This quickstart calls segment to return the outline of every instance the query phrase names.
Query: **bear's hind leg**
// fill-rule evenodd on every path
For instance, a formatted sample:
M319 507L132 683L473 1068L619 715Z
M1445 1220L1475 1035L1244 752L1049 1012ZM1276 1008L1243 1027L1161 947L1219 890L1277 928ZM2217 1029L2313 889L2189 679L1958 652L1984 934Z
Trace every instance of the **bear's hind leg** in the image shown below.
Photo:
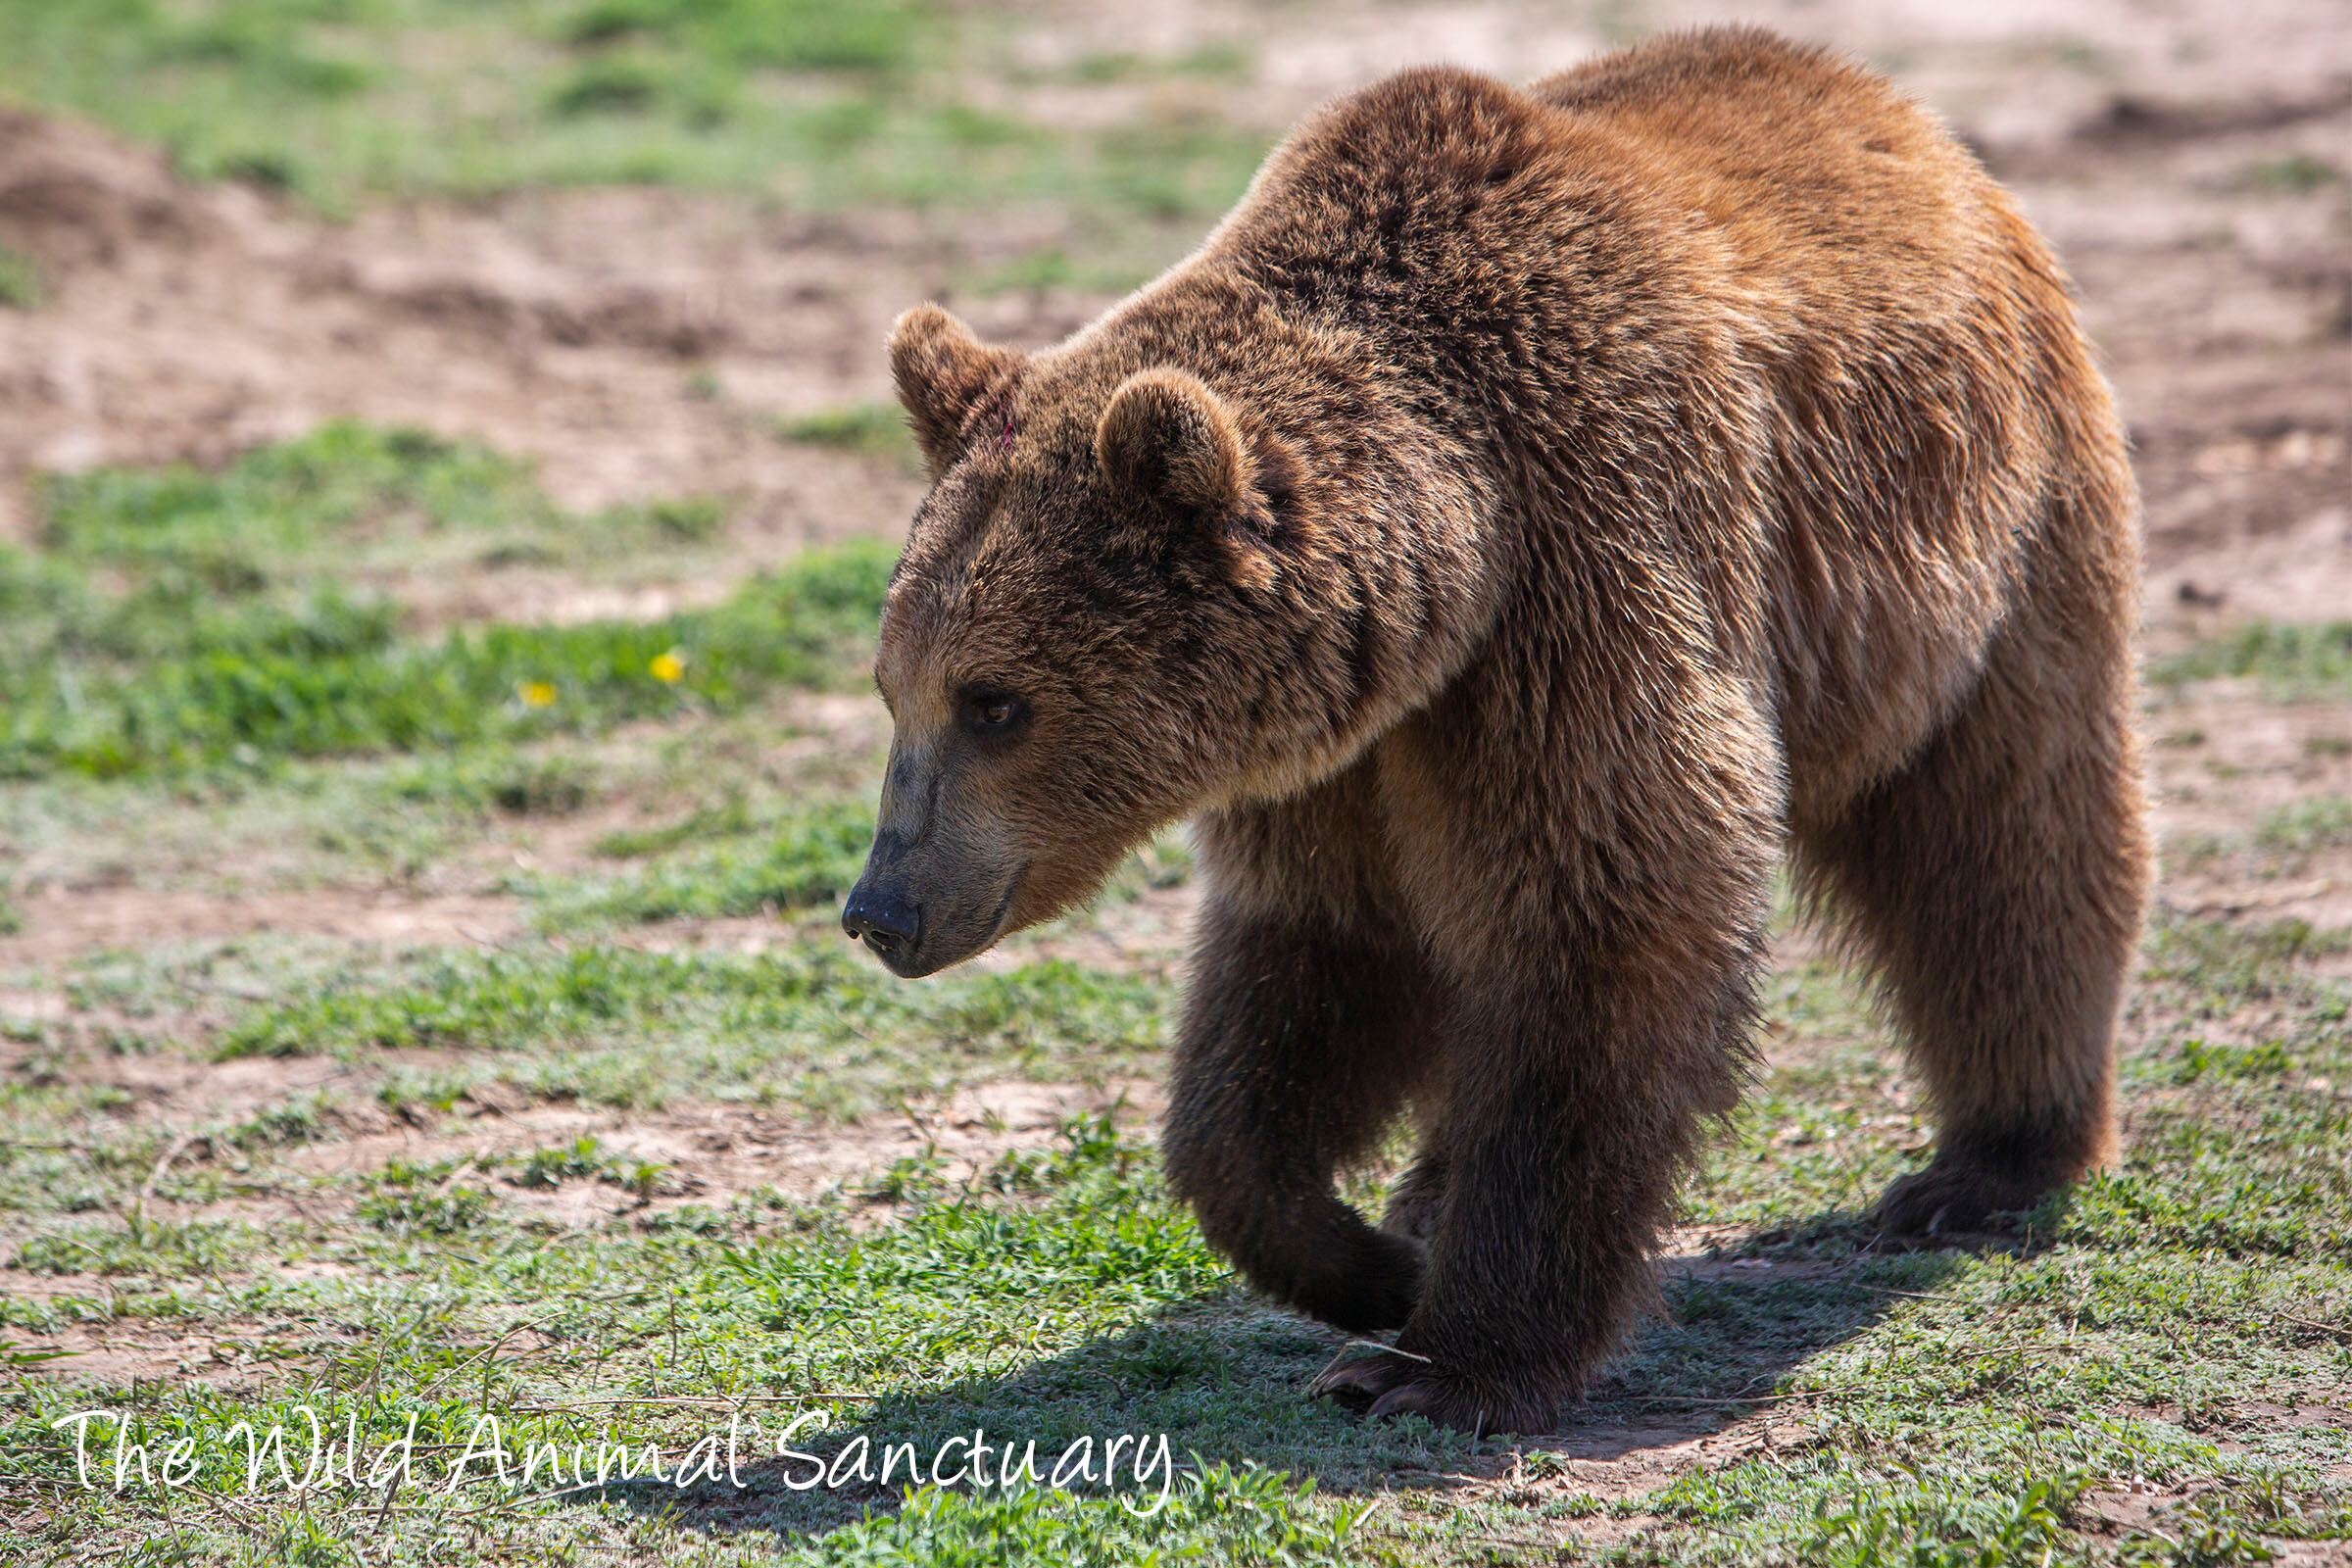
M1425 968L1408 945L1297 915L1258 914L1214 901L1206 907L1173 1069L1163 1147L1169 1184L1195 1208L1203 1236L1268 1295L1337 1326L1359 1334L1401 1325L1418 1298L1424 1250L1415 1239L1372 1227L1333 1190L1336 1172L1370 1150L1399 1109L1434 1050Z
M1874 786L1830 823L1797 825L1802 869L1844 917L1853 940L1881 976L1940 1121L1936 1152L1929 1168L1893 1184L1876 1216L1889 1233L1978 1229L1996 1213L2021 1211L2111 1154L2113 1050L2122 988L2141 930L2151 859L2132 717L2128 581L2114 564L2083 550L2075 560L2046 563L2047 578L1997 636L1978 687L1943 729L1894 776Z

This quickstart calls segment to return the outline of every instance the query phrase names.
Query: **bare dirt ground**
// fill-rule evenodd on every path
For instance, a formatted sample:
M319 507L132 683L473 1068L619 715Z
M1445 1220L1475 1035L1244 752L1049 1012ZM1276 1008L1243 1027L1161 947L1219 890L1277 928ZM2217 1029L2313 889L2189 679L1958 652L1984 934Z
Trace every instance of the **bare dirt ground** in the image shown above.
M505 937L514 923L515 903L485 895L408 895L378 890L313 890L229 897L126 886L76 888L51 883L27 907L24 932L0 944L0 961L9 967L44 968L94 951L282 931L410 946L443 943L493 943Z
M779 443L762 412L825 407L881 391L873 366L888 298L917 294L915 263L889 220L759 220L727 204L643 190L520 199L486 210L403 208L371 212L344 227L300 220L236 187L193 189L173 177L161 154L122 145L88 127L0 116L0 233L61 282L42 309L0 319L0 534L26 526L24 483L37 470L181 460L211 463L339 415L420 425L540 460L550 490L573 507L709 493L731 499L746 567L821 538L873 528L906 510L903 494L875 507L871 466ZM757 411L726 396L739 378L757 388Z

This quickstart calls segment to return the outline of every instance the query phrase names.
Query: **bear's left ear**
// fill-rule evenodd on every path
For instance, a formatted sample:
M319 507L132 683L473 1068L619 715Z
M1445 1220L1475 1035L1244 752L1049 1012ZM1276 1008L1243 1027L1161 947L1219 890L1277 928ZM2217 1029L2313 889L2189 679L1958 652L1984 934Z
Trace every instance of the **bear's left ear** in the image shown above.
M1132 374L1114 391L1099 421L1095 443L1097 460L1108 483L1131 496L1182 512L1218 512L1242 503L1249 488L1248 465L1240 428L1217 395L1196 377L1177 369L1156 369Z
M1221 549L1227 573L1237 581L1260 588L1271 584L1276 564L1266 549L1266 498L1258 494L1254 465L1241 428L1227 406L1199 378L1177 369L1152 369L1130 375L1112 394L1099 421L1095 442L1097 462L1111 488L1211 537Z

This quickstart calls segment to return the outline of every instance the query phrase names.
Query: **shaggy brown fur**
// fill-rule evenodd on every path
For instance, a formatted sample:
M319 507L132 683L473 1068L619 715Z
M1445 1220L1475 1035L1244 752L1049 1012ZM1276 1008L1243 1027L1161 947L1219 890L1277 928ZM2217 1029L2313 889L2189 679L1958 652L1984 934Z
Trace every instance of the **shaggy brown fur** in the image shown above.
M1455 70L1411 71L1326 108L1287 141L1202 250L1067 343L1032 357L985 347L935 307L909 313L892 340L894 370L936 476L890 592L876 673L898 722L880 835L849 918L902 973L925 973L1084 898L1124 851L1173 817L1196 815L1206 897L1166 1124L1166 1170L1213 1244L1272 1295L1351 1330L1399 1329L1398 1349L1327 1376L1326 1392L1469 1428L1544 1430L1622 1327L1703 1121L1740 1092L1772 869L1785 849L1881 974L1942 1120L1937 1155L1881 1204L1893 1230L1974 1226L2063 1185L2110 1151L2111 1033L2144 904L2149 855L2132 722L2136 503L2117 420L2049 252L1973 158L1880 77L1833 54L1733 29L1663 39L1519 89ZM1409 1106L1425 1147L1385 1228L1337 1199L1333 1179Z

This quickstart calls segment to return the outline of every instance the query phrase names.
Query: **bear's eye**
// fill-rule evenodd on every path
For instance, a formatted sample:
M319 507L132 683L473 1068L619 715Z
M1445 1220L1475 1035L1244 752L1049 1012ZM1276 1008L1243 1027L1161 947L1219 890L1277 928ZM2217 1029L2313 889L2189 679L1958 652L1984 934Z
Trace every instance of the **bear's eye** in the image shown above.
M1006 737L1020 727L1028 712L1028 705L1019 696L994 689L976 688L964 691L959 700L959 719L965 729L976 736L987 738Z

